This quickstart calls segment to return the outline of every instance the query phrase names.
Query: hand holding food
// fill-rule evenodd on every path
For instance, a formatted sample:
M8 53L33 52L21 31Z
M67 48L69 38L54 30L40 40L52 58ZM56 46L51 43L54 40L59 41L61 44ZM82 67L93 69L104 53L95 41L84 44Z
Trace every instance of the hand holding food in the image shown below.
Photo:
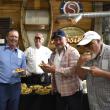
M21 68L18 68L14 71L17 73L25 72L25 70Z
M44 71L47 73L55 73L55 66L54 65L50 65L45 63L42 61L43 62L39 65L42 69Z
M92 57L90 52L85 52L81 55L85 60L86 61L91 60Z
M25 75L26 77L26 70L22 68L16 68L16 69L12 71L12 72L14 76L18 76L19 75L24 77Z
M86 52L82 54L81 55L79 59L77 64L80 65L80 66L86 64L84 63L92 59L91 57L91 53L90 52Z

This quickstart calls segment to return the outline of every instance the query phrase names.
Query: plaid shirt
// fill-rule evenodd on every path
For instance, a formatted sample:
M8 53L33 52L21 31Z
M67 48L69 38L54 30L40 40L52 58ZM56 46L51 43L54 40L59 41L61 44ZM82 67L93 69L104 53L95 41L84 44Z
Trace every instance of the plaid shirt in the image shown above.
M88 74L87 79L87 87L89 102L90 106L90 110L110 110L110 80L106 78L100 77L94 77L90 74ZM97 58L90 61L89 61L87 65L90 66L95 65L100 68L106 71L109 71L110 73L110 46L108 46L104 44L103 45L101 54L100 54Z
M55 89L57 89L56 85L56 81L58 80L59 85L60 89L60 91L59 91L62 97L63 96L69 96L74 94L78 91L80 90L80 81L77 75L75 73L74 75L74 70L72 68L76 65L78 58L79 60L79 56L80 56L78 51L73 47L71 47L68 43L65 47L64 52L63 50L63 55L61 59L60 66L61 67L57 68L55 74L52 74L52 84ZM51 56L50 61L49 59L50 63L52 63L54 62L54 60L56 54L56 50ZM56 78L55 75L56 74L58 75L58 79L55 79Z

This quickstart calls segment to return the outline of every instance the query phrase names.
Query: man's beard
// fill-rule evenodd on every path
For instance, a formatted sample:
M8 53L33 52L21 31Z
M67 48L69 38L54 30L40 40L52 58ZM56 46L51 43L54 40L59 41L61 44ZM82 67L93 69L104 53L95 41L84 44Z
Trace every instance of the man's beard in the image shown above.
M58 52L59 51L62 51L64 48L64 46L61 46L61 45L57 47Z
M95 59L97 56L97 54L93 52L92 51L91 58L91 59Z

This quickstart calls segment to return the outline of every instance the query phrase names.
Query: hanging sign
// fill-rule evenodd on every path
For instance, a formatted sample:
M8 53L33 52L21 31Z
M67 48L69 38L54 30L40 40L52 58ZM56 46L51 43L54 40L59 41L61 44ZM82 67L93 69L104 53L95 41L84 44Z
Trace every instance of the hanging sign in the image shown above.
M82 4L78 1L66 1L68 2L63 1L61 4L60 10L62 14L66 14L70 13L70 14L74 13L78 13L83 11Z

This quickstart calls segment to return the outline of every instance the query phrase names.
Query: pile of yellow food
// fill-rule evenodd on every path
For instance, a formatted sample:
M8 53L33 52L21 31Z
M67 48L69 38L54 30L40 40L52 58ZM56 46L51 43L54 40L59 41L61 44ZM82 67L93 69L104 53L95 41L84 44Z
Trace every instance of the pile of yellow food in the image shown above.
M22 94L26 94L27 93L27 94L32 93L34 93L42 95L49 94L51 92L52 88L52 86L50 85L46 86L38 85L32 85L28 87L27 86L24 82L21 86L21 90ZM30 92L27 92L28 90ZM25 87L25 85L26 85L26 86Z
M22 83L21 86L21 93L23 94L27 94L32 93L32 89L29 88L26 84L27 83Z

